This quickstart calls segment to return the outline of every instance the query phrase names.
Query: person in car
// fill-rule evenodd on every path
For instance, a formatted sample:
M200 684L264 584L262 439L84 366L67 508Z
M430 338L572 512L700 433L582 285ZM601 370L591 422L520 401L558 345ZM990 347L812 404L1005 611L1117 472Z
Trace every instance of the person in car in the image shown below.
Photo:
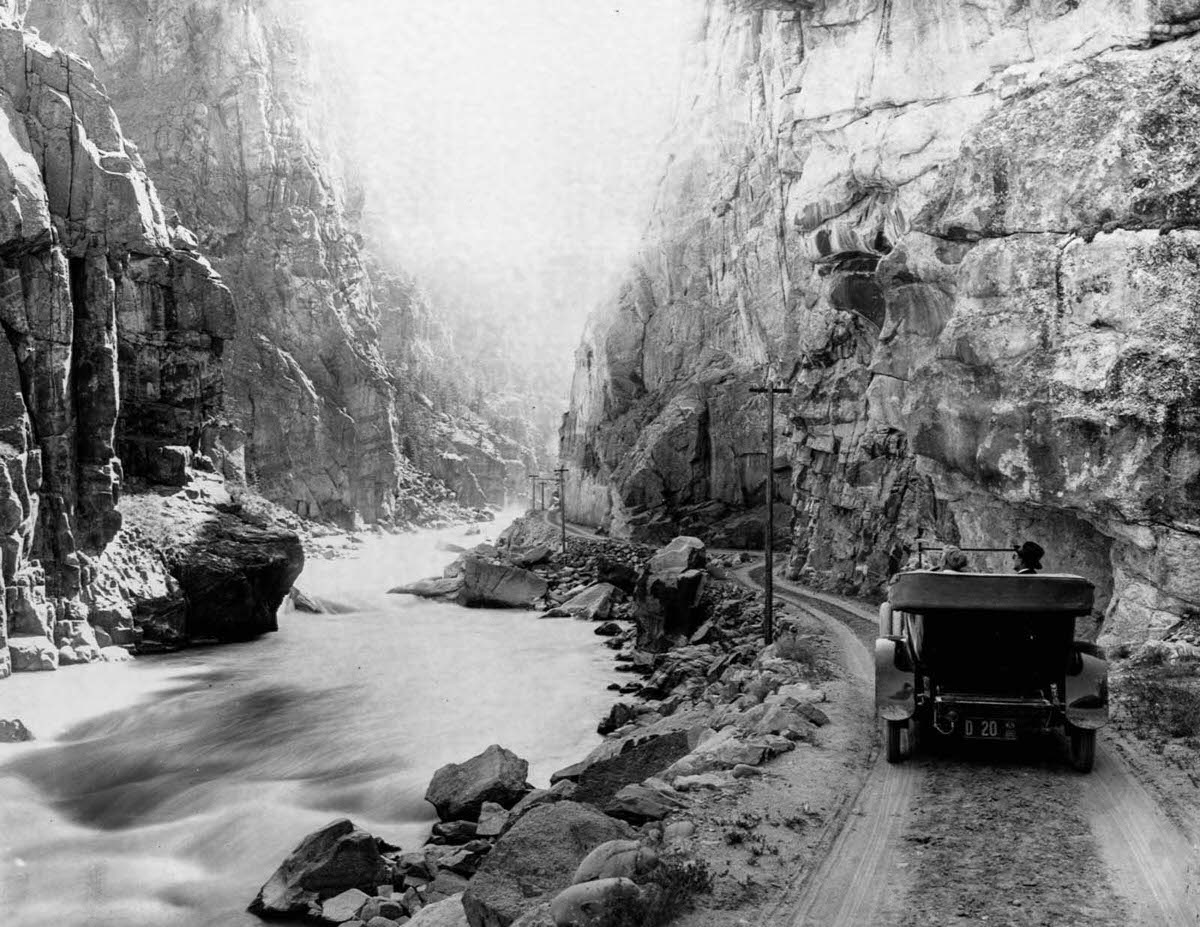
M1042 567L1041 560L1045 553L1044 549L1035 542L1027 541L1018 547L1015 544L1013 557L1014 569L1018 574L1036 574Z
M941 567L941 571L967 572L968 563L967 558L964 552L955 546L948 546L943 551Z

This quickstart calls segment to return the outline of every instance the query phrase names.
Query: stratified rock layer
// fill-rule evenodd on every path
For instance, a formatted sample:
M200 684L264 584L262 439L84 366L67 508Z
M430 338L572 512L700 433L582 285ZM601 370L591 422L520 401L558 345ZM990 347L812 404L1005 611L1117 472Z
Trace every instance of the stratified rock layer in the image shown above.
M1195 293L1200 282L1200 157L1193 142L1200 123L1200 3L1053 3L850 2L746 4L709 0L692 58L685 101L656 203L651 243L616 299L593 318L582 345L562 442L580 479L569 483L567 508L617 532L659 537L699 513L710 521L760 503L768 465L792 495L792 575L847 591L875 592L911 555L917 535L975 547L1035 538L1047 549L1046 567L1095 578L1108 635L1128 639L1150 635L1200 605L1194 562L1200 554L1200 342ZM781 401L775 461L766 461L764 400L747 392L768 373L792 389Z

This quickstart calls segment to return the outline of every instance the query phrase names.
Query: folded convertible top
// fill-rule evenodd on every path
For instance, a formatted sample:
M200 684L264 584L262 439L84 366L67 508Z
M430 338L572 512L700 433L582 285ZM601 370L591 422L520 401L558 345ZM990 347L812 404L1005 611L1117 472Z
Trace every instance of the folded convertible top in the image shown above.
M1083 577L1067 574L1007 574L961 573L950 571L913 571L897 574L889 590L889 599L894 609L917 612L952 610L964 610L998 612L1033 612L1053 614L1086 615L1092 610L1094 599L1094 585Z

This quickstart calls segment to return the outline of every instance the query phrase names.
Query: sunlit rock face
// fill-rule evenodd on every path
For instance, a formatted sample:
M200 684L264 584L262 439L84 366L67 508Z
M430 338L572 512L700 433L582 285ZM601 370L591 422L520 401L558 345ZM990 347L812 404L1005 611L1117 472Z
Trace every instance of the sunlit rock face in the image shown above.
M424 485L422 471L445 477L466 504L503 501L503 486L489 494L483 469L505 469L498 453L473 468L455 467L454 427L412 397L419 340L403 336L405 322L420 327L431 312L413 286L381 275L373 284L355 226L362 193L348 186L337 153L337 73L324 73L305 24L307 4L298 0L259 0L233 5L217 0L84 0L37 0L28 18L49 39L90 59L106 84L128 136L138 140L167 212L182 217L235 295L239 308L237 330L223 357L228 402L205 450L224 463L227 475L246 480L263 494L305 516L347 523L414 519L436 489ZM470 434L471 443L480 451L481 435ZM380 335L391 325L400 335Z
M734 4L712 0L699 27L680 112L644 255L619 295L593 318L581 348L563 442L581 476L567 496L576 513L634 534L686 519L690 508L715 499L718 512L760 500L766 465L764 400L748 394L770 364L791 389L777 420L777 475L791 481L792 574L829 587L870 594L909 558L917 535L975 547L1035 538L1047 549L1046 568L1094 577L1109 636L1130 640L1152 635L1200 603L1195 564L1200 553L1200 320L1195 295L1200 278L1200 156L1194 143L1200 123L1200 2L844 2ZM977 565L1006 569L1002 558Z
M0 605L0 676L9 669L4 635L46 639L69 599L85 594L94 574L89 561L115 534L122 522L116 508L123 473L136 476L148 453L164 444L196 444L219 413L222 388L220 354L235 325L230 294L205 260L168 225L136 148L126 138L90 67L21 30L14 4L0 4L0 301L0 541L4 597Z

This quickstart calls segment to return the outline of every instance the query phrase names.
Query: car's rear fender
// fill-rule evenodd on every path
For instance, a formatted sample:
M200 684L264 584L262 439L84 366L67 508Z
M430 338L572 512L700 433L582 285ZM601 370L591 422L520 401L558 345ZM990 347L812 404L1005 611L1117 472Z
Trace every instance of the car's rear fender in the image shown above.
M875 653L875 690L877 711L885 720L902 721L911 718L915 712L915 675L909 659L904 639L897 637L881 637L876 640Z
M1077 649L1073 654L1066 678L1065 711L1067 721L1077 728L1094 730L1108 723L1108 700L1107 663L1103 658Z

